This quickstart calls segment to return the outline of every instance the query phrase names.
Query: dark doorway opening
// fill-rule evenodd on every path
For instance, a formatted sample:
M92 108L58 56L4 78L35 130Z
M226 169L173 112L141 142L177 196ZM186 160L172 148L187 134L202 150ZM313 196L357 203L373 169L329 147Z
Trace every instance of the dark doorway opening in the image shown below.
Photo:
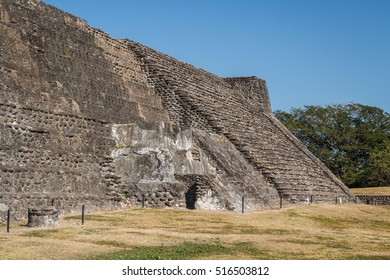
M195 209L195 204L197 199L196 195L197 189L197 185L195 184L191 186L185 194L186 204L186 208L189 209Z

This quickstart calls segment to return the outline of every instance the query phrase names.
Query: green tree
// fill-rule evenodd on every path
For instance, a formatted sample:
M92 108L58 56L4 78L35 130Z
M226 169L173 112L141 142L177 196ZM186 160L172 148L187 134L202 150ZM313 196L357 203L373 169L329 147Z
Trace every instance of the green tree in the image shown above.
M275 117L279 119L309 150L319 158L347 185L351 187L390 185L390 117L388 113L376 107L367 106L360 104L353 103L348 105L308 106L302 108L293 108L290 112L278 111L274 112Z

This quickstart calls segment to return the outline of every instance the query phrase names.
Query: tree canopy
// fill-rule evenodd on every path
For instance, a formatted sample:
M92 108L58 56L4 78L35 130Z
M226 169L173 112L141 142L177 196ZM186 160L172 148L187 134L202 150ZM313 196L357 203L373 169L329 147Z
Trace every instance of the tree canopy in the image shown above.
M353 103L344 105L329 105L324 107L316 106L306 106L302 108L293 108L290 112L278 111L274 112L274 116L282 122L310 151L324 162L326 166L348 186L353 187L383 186L390 185L390 115L379 108Z

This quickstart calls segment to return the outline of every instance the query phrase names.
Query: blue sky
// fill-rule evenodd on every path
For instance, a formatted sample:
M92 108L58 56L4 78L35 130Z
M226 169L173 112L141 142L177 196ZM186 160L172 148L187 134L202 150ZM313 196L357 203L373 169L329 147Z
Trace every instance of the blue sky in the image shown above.
M390 1L370 0L231 0L109 0L43 0L47 3L87 20L91 26L101 29L116 38L128 38L141 43L198 67L223 77L238 76L257 76L267 81L273 110L281 109L287 111L292 107L302 107L306 105L322 105L355 102L378 107L390 113Z

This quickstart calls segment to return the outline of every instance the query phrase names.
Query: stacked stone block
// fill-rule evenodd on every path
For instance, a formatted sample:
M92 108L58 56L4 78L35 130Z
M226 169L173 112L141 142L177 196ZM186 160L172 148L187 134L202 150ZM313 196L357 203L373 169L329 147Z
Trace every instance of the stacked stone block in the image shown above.
M358 198L362 203L372 205L390 205L390 196L386 195L357 195Z
M59 211L53 207L46 207L44 208L29 208L28 211L28 227L54 227L58 226L59 222Z

